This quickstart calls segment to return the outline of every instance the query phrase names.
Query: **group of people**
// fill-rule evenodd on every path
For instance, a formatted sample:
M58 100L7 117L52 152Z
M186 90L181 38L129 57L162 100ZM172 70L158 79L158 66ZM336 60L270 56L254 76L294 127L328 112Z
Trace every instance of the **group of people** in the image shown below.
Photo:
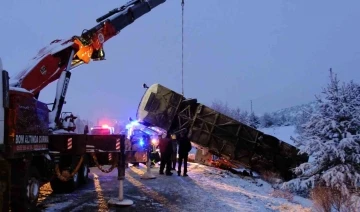
M179 177L181 174L181 167L184 162L183 176L187 176L187 165L188 155L192 148L190 140L185 134L184 132L180 132L180 136L172 139L171 134L168 133L165 138L159 139L159 146L161 157L159 174L165 174L170 177L173 173L172 174L171 170L176 170L176 157L178 152L178 167L177 172ZM165 168L165 173L163 172Z

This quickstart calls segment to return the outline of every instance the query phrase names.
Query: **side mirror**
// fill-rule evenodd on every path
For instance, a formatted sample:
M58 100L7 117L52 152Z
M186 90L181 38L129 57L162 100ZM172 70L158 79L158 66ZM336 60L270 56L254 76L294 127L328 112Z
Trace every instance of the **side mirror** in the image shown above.
M88 125L85 125L84 129L84 133L85 135L89 133L89 129Z

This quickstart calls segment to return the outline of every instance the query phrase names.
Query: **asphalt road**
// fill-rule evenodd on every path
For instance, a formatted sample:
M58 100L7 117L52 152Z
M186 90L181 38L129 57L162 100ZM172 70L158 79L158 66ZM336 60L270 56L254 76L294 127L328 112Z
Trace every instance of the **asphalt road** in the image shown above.
M122 207L111 206L107 203L112 198L118 198L119 181L117 179L117 170L115 169L110 173L107 174L103 173L96 168L92 168L89 175L90 181L72 193L68 194L53 194L49 183L45 185L41 188L41 194L38 205L38 209L42 211L122 211L126 212L139 211L178 211L183 201L186 201L183 196L173 191L175 183L181 178L183 180L188 178L177 176L175 170L173 176L158 175L158 168L153 168L152 172L156 177L156 179L149 179L145 180L140 178L145 171L145 167L131 167L126 170L126 179L124 182L124 198L129 199L133 201L133 205ZM160 184L162 188L161 191L156 191L155 187L159 187Z
M101 173L97 168L92 168L89 183L70 194L52 194L52 190L48 184L41 188L41 194L38 207L41 211L64 211L68 212L83 211L121 211L128 212L132 211L161 212L201 211L212 212L227 211L225 212L240 211L248 212L257 211L269 212L278 211L275 207L284 207L284 204L293 204L284 199L273 198L269 194L271 189L270 185L266 184L260 179L255 179L238 176L226 171L193 163L188 163L188 177L178 176L174 170L174 176L159 175L159 168L156 167L151 169L152 173L156 176L156 179L140 179L146 170L146 166L135 167L131 167L126 170L124 185L124 197L133 201L133 205L125 207L115 207L108 204L109 199L118 198L118 193L119 183L117 179L117 169L108 174ZM305 211L303 210L291 210L294 211Z

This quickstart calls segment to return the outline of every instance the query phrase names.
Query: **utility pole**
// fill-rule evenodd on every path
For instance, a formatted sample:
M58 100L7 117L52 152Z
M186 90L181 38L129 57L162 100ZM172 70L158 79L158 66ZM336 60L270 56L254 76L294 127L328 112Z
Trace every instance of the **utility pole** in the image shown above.
M252 101L251 99L250 102L251 106L250 104L251 107L251 114L253 112Z
M182 77L181 75L182 79L182 95L184 95L184 78L183 80L184 76L184 52L183 54L184 50L184 0L182 0L181 4L182 8Z

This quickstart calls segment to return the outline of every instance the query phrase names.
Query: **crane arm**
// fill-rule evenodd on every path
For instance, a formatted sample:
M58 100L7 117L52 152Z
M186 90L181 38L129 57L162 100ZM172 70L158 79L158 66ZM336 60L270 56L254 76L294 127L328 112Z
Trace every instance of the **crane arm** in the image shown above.
M60 78L63 71L69 71L83 64L87 64L92 60L103 60L105 56L103 45L106 41L117 35L120 31L157 6L165 2L167 0L132 0L122 6L114 9L97 19L98 24L89 30L84 30L80 36L74 36L69 39L61 40L58 39L51 42L50 45L40 50L36 57L32 58L31 62L28 67L23 70L11 80L10 85L14 87L19 87L27 89L37 97L42 89L52 82Z
M123 29L134 22L137 19L153 9L167 0L132 0L122 6L114 9L97 19L97 25L88 30L84 30L80 36L74 36L68 39L62 40L57 39L51 42L50 45L42 49L38 52L37 56L32 59L30 65L11 80L10 86L23 88L31 92L35 98L38 98L40 91L53 81L58 80L54 103L52 109L49 114L49 130L52 131L59 129L73 129L72 126L65 127L63 122L60 117L71 75L71 70L83 64L88 64L91 60L96 61L105 59L105 55L103 46L105 42L115 36Z

